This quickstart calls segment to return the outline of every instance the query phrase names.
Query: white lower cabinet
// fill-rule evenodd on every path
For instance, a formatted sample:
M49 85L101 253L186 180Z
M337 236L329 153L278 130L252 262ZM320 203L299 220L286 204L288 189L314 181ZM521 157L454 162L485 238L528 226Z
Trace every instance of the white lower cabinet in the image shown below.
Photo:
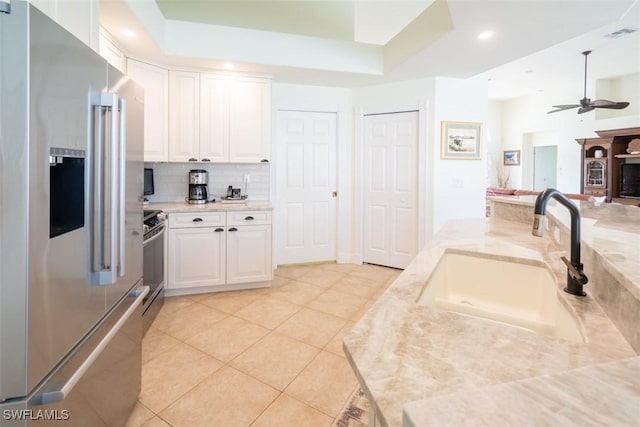
M224 228L203 227L197 228L169 229L169 288L176 289L205 286L225 285L225 235Z
M242 288L242 284L248 284L272 280L273 276L272 258L271 213L262 211L254 212L202 213L197 214L177 213L169 214L168 273L167 289L175 291L189 289L199 292Z
M266 281L272 279L271 253L271 225L248 225L244 226L239 226L227 227L227 284L233 284L249 282Z

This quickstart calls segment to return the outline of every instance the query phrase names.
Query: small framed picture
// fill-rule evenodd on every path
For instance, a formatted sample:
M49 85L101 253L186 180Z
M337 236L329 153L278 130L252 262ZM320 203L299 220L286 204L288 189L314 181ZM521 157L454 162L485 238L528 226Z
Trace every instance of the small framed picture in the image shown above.
M520 165L520 150L512 150L510 151L504 151L503 162L504 166L513 166Z
M481 146L482 124L474 122L463 122L443 121L441 124L441 159L459 159L464 160L481 158Z

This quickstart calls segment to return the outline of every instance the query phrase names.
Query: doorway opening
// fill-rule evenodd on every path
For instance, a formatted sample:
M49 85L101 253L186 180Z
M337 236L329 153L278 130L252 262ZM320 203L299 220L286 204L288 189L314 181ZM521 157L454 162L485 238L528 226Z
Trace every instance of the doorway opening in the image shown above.
M556 188L557 184L557 146L553 145L548 146L533 146L533 190L537 191L541 191L547 188Z

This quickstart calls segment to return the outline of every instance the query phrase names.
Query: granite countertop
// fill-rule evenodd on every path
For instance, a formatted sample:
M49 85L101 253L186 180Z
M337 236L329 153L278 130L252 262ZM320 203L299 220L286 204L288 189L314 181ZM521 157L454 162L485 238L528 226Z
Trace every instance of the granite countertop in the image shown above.
M223 203L219 202L202 204L189 204L185 202L150 203L144 206L145 209L156 209L164 211L166 213L184 213L203 212L236 211L250 211L273 210L273 207L269 201L247 201L244 203Z
M597 373L601 364L613 364L611 369L622 374L611 375L611 387L627 410L621 414L613 399L607 398L613 413L610 425L621 424L615 416L632 416L640 398L637 381L630 386L623 382L633 376L638 377L638 356L590 293L588 284L586 297L575 297L559 291L560 296L582 323L587 343L572 343L501 324L415 304L421 291L443 253L449 248L493 256L522 258L544 263L553 271L560 290L566 282L566 268L559 258L564 252L554 240L554 232L548 232L543 239L531 236L531 225L497 218L452 221L443 228L344 338L344 350L381 426L403 426L403 407L406 425L439 425L447 410L459 422L451 424L496 425L496 419L471 418L485 412L487 401L494 397L501 411L517 411L527 392L541 388L550 393L568 371L589 367ZM597 245L605 254L630 249L639 237L635 229L625 231L627 218L611 206L593 208L581 201L583 217L583 243ZM567 424L560 412L550 413L553 425L590 425L589 411L583 410L585 393L602 398L607 392L598 381L603 375L583 384L578 393L565 401L580 417ZM624 257L612 257L608 269L632 288L639 286L640 258L636 247ZM524 425L537 424L538 411L512 412L509 419ZM563 207L550 203L546 213L565 222ZM521 197L508 202L532 206L534 197ZM513 406L499 406L504 395L512 396ZM479 392L485 398L474 403L472 392ZM624 211L637 223L640 213ZM516 384L538 378L531 387ZM457 405L458 396L465 397L465 406ZM630 362L614 365L632 357ZM591 371L582 372L588 378Z

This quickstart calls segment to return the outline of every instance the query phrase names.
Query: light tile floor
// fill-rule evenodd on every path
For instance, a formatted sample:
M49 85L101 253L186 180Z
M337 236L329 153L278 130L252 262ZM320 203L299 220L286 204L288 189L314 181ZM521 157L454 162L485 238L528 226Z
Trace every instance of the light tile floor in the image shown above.
M257 426L332 426L356 385L357 381L342 351L342 338L399 274L399 270L371 265L323 263L282 267L276 270L272 288L204 294L167 298L164 306L143 341L142 391L138 403L127 426L204 426L208 427Z

